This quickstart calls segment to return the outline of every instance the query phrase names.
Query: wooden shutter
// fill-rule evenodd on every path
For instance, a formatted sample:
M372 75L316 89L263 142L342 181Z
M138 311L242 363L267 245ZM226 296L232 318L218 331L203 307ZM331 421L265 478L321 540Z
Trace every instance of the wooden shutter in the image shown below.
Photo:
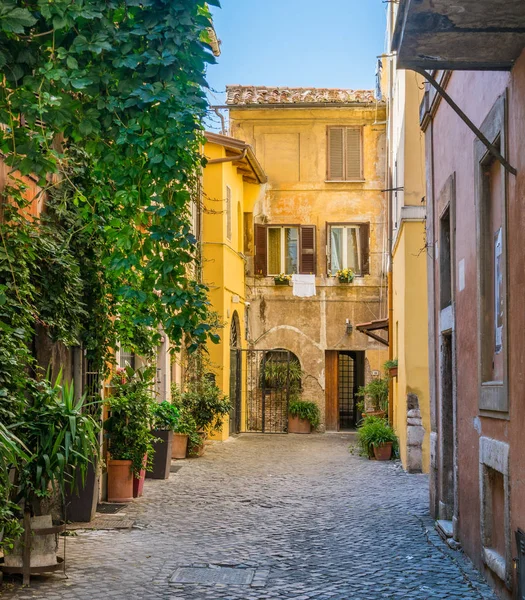
M301 226L300 231L300 274L315 274L316 270L315 238L315 226Z
M361 145L361 129L355 128L346 128L345 134L346 140L345 146L346 152L345 161L346 175L345 180L351 180L362 179L362 169L361 160L362 156Z
M331 226L328 224L326 224L326 242L325 246L326 254L326 258L327 276L329 271L331 271Z
M361 275L370 274L370 246L369 242L370 234L370 223L360 224L359 237L360 237L361 253Z
M328 172L327 176L329 181L340 181L344 180L344 129L341 127L330 127L328 130Z
M254 267L255 275L260 275L267 276L267 228L263 225L255 225L255 242Z

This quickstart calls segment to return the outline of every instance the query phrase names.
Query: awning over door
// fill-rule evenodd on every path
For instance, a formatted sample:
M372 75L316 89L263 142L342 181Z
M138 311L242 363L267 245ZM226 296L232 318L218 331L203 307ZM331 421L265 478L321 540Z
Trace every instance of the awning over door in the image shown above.
M405 69L421 68L427 70L510 70L525 46L525 0L400 0L399 8L392 43L393 50L398 50L398 68Z
M387 318L384 319L376 320L369 322L356 325L356 329L361 332L384 345L387 346L389 345L389 322ZM386 333L386 337L381 336L380 332Z

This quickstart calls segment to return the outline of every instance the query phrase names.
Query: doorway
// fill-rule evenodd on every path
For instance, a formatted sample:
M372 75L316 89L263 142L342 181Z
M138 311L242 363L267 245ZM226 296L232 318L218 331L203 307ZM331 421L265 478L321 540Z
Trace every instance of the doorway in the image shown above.
M242 356L240 330L240 322L237 312L234 312L231 324L230 335L230 376L229 395L232 407L230 412L229 421L229 434L234 435L240 433L241 421L241 407L242 393L241 388L242 366Z
M351 431L355 429L359 420L357 408L357 394L360 386L364 386L365 351L335 351L326 351L326 360L325 365L326 375L325 398L325 412L326 430L331 431Z

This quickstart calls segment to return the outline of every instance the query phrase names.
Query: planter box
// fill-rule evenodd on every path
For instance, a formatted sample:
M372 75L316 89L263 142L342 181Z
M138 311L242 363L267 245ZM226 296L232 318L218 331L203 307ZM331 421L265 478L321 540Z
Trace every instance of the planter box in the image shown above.
M299 434L311 434L311 426L310 422L306 419L302 419L296 416L288 415L288 433Z
M290 283L289 280L282 281L273 279L276 286L289 286Z
M171 459L184 459L186 458L188 443L188 435L184 434L174 433L173 437L172 446L172 450Z
M146 473L146 478L159 479L168 479L170 474L173 436L173 431L161 430L153 430L151 434L163 441L156 442L153 444L155 451L153 459L153 467L152 471Z
M387 442L387 443L376 446L373 447L375 459L379 461L387 461L391 459L392 453L392 442Z
M339 277L339 282L344 284L348 284L353 282L353 278L351 278Z
M108 481L107 485L108 489L108 502L126 503L133 501L133 476L131 468L132 460L115 460L109 459L107 468L108 474Z
M65 519L74 522L91 522L95 516L99 494L100 470L97 465L90 463L87 468L85 479L83 484L80 470L77 470L75 478L75 487L74 492L70 484L66 485L65 496L65 502L66 510Z

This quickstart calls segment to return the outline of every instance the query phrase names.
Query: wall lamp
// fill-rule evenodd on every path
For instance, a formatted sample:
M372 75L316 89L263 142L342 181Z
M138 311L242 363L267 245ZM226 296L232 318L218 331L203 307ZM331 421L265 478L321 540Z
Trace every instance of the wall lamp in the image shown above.
M346 334L351 334L353 330L353 326L349 319L346 319Z

